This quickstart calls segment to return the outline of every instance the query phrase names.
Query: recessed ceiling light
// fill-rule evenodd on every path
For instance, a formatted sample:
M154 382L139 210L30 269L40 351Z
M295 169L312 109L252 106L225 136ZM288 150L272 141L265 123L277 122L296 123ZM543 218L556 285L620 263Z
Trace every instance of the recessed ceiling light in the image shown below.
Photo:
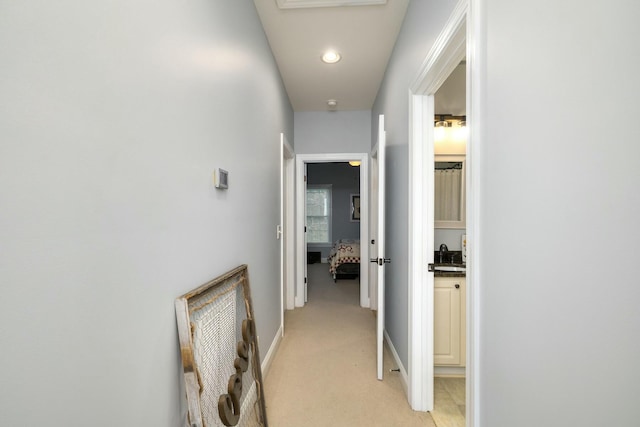
M329 64L337 63L341 58L340 54L335 51L326 51L322 56L322 61Z

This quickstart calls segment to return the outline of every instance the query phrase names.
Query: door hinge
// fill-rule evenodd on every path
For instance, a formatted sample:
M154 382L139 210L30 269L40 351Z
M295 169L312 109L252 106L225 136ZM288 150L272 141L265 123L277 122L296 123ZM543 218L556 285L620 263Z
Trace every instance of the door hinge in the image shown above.
M307 230L307 228L305 225L304 227L304 231L306 234Z
M305 285L307 283L307 279L305 276L304 281Z

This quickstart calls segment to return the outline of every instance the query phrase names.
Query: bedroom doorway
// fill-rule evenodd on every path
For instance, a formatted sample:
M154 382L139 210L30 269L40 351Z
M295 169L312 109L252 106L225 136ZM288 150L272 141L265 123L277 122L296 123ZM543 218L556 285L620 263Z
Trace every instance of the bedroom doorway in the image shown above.
M368 153L339 153L335 154L309 154L296 156L296 266L295 307L303 307L307 301L307 291L308 279L307 264L308 258L307 239L308 233L304 231L307 226L306 200L307 194L307 169L310 164L359 162L359 194L350 194L349 203L359 203L359 206L369 206L369 164ZM369 268L368 264L369 254L368 245L361 245L360 251L359 276L360 280L359 303L361 307L370 307L369 282ZM359 239L363 242L369 242L369 215L368 208L358 211L359 217L357 221L353 217L354 223L359 222ZM336 241L344 237L331 235L330 242ZM327 263L327 275L329 275L329 267ZM356 200L353 196L357 196Z

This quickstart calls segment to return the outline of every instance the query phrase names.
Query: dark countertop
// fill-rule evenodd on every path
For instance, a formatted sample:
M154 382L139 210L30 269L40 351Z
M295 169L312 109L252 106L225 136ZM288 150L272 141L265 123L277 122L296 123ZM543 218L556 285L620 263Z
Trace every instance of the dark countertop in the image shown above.
M434 277L466 277L466 273L464 272L451 272L435 271L434 273Z
M466 263L455 262L462 259L462 255L461 251L450 251L444 254L444 262L439 262L439 252L436 251L434 254L435 266L466 267ZM434 271L434 277L466 277L466 272ZM450 262L452 259L454 262Z

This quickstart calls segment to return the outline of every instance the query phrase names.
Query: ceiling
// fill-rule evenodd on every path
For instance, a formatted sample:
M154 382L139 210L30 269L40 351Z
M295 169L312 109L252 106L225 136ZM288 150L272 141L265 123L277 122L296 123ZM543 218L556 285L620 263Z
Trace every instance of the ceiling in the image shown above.
M371 110L410 0L253 0L259 15L294 111ZM335 64L322 63L321 56L328 49L335 49L343 58ZM332 108L327 105L329 100L337 100L337 106ZM348 2L356 5L345 6Z

